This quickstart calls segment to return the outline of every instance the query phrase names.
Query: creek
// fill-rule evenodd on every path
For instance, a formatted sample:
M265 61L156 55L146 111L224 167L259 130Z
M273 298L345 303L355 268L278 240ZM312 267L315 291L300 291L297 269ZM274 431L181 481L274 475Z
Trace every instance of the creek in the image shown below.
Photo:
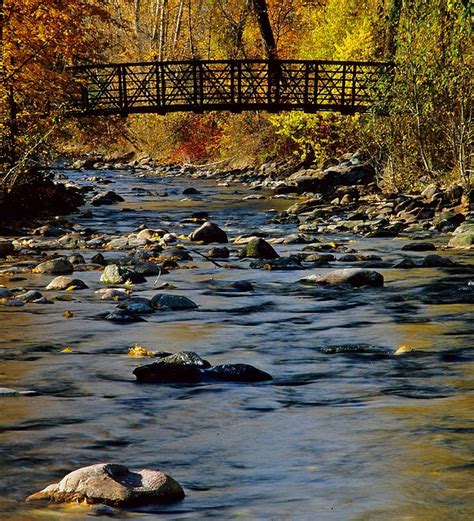
M36 396L0 397L0 517L1 521L86 520L88 507L24 504L24 498L78 467L111 460L134 468L155 467L167 472L183 485L187 498L176 504L144 507L120 514L119 518L138 520L263 520L394 521L473 520L473 366L472 257L468 252L442 250L438 252L472 268L467 270L433 268L397 269L389 267L407 255L400 249L410 238L369 238L340 234L316 238L382 257L387 267L376 268L385 278L384 288L312 288L296 283L302 277L356 264L336 261L329 267L287 271L250 269L248 260L229 259L233 269L219 268L198 254L159 280L176 286L172 293L187 296L199 305L198 310L155 313L137 323L117 326L99 317L116 303L99 299L99 271L75 272L91 289L72 293L72 300L14 308L0 307L0 387L35 390ZM272 239L298 232L296 224L271 224L270 218L296 201L284 198L244 199L253 192L242 186L217 186L214 181L179 177L139 177L128 171L99 171L113 182L108 186L126 199L122 204L92 208L94 217L71 216L72 223L108 234L128 234L141 225L188 235L197 225L179 222L196 211L204 211L232 237L259 232ZM156 351L195 351L214 365L229 362L246 362L272 374L275 380L259 384L209 383L190 385L137 384L131 370L148 360L129 358L126 351L136 343ZM0 280L5 286L43 290L54 276L26 273L17 281ZM225 291L226 284L249 280L256 290L246 293ZM150 297L157 293L152 278L134 289L134 295ZM301 252L303 244L274 244L281 256ZM471 298L446 298L445 287L471 294ZM414 351L402 357L392 354L403 344L413 345ZM75 182L98 172L68 172ZM182 191L192 185L202 193L185 197ZM98 250L73 250L89 260ZM447 244L448 237L440 235L433 240L439 247ZM210 247L186 244L188 248L205 253ZM412 258L423 258L423 253L409 252ZM73 313L72 319L62 316L67 309Z

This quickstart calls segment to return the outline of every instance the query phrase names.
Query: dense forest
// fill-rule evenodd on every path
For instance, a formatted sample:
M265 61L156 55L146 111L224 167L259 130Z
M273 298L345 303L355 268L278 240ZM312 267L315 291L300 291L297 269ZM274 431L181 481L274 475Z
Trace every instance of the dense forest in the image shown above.
M199 163L227 159L234 164L257 164L271 159L296 155L301 157L313 150L317 161L359 149L369 156L389 187L406 190L415 189L434 180L472 182L472 5L468 0L185 0L21 0L0 0L1 80L1 129L5 176L11 169L11 162L44 162L58 153L117 152L135 150L169 162ZM68 117L67 110L71 84L69 66L88 63L148 60L254 58L275 58L394 61L397 66L394 80L386 89L385 96L370 113L359 116L346 116L329 113L305 114L301 112L232 114L226 113L145 115L88 120Z

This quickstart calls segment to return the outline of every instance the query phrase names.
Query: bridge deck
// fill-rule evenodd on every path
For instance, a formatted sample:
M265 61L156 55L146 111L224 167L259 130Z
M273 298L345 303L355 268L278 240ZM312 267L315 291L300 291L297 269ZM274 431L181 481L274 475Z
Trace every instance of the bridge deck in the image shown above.
M74 112L86 115L97 115L143 113L153 113L164 114L168 112L186 111L199 112L214 110L238 112L252 110L265 110L273 112L292 110L303 110L307 112L332 111L346 113L365 112L379 96L381 85L390 79L393 68L391 63L284 60L275 61L259 60L195 61L180 61L87 65L73 68L73 72L79 86L73 102Z

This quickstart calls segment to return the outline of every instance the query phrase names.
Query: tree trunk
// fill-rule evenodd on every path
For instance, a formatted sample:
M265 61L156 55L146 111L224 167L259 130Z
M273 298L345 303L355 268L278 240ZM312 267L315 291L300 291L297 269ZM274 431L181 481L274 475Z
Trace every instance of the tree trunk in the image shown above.
M181 29L182 19L184 7L184 0L180 0L177 13L175 27L172 46L172 57L175 58L176 47L177 45Z
M257 20L266 55L269 60L277 60L278 58L277 47L275 38L268 12L268 8L266 0L252 0Z
M395 56L397 48L397 41L396 41L400 19L400 17L403 5L403 0L392 0L387 18L387 27L385 49L385 57L389 60L393 60Z

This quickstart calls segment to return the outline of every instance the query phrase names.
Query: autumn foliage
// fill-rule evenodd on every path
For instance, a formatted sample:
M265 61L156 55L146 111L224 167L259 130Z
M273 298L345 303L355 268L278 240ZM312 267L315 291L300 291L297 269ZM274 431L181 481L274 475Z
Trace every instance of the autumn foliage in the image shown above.
M3 135L10 122L8 93L13 90L18 116L18 148L23 156L33 148L30 158L43 149L40 142L67 150L84 150L86 142L97 149L117 144L152 154L163 160L201 162L225 158L257 163L279 154L305 155L312 148L318 161L345 151L366 150L391 185L409 188L420 182L456 177L470 183L472 174L472 6L465 0L194 0L116 0L109 2L98 0L3 0L1 96ZM281 58L339 60L393 60L398 64L396 83L377 109L362 118L322 114L289 113L269 116L265 114L187 114L132 116L126 119L108 119L80 122L64 116L71 87L67 67L73 64L98 61L253 58L269 56L258 10L263 7L268 14L276 53ZM124 138L117 140L117 128Z

